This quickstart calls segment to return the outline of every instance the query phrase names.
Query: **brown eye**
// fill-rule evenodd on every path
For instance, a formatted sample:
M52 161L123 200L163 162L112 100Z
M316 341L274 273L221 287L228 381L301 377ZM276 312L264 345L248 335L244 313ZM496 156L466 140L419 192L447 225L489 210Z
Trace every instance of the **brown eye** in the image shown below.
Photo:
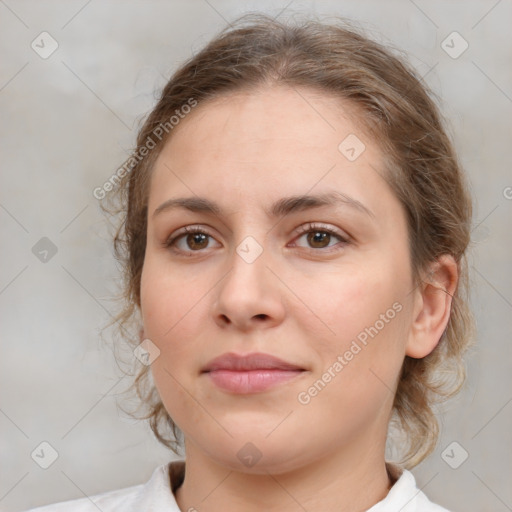
M326 232L320 231L312 231L307 234L307 240L312 248L323 248L328 246L331 239L331 234Z
M165 247L177 253L185 255L190 255L193 253L205 252L204 249L208 249L213 247L216 242L218 247L219 246L214 237L208 233L205 229L199 226L188 226L179 233L170 237L165 243Z
M326 226L309 223L301 227L299 231L299 235L294 242L294 246L319 253L325 252L326 253L341 249L349 243L349 238L331 228Z
M191 233L186 236L186 246L192 250L198 250L206 248L208 245L208 239L209 235L202 233Z

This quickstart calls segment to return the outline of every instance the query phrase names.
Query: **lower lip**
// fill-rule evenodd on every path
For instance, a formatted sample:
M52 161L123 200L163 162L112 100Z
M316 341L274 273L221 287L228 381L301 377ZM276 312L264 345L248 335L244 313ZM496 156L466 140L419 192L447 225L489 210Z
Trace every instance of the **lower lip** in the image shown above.
M217 370L208 372L207 374L214 384L222 389L233 393L242 394L256 393L264 391L277 385L288 381L302 374L303 370L274 370L262 369L260 370L241 371L223 370Z

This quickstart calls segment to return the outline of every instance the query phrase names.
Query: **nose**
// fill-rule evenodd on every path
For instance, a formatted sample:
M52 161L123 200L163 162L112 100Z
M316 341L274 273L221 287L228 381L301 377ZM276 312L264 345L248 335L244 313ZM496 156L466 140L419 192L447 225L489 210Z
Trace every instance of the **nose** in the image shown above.
M213 309L214 321L224 329L229 328L246 332L254 329L274 327L283 321L285 314L285 309L282 294L283 288L275 273L268 268L269 259L265 255L266 250L253 262L247 261L234 251L230 261L231 268L215 289L217 294Z

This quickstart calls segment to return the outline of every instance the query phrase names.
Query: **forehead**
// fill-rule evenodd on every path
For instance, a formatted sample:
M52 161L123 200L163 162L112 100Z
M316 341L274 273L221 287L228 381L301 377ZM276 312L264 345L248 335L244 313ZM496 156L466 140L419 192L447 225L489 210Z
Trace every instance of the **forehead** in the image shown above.
M188 116L183 119L174 131L167 145L168 150L180 149L180 160L196 160L202 158L213 158L227 160L240 159L245 160L251 157L264 160L266 156L275 156L274 150L284 156L285 149L301 144L304 153L321 149L328 150L330 155L338 156L338 145L342 138L350 133L358 134L360 138L369 139L363 132L361 114L357 108L323 92L310 89L275 86L246 91L238 91L202 103ZM198 154L189 150L196 149L199 143L204 150ZM224 151L230 144L230 152ZM265 148L265 152L261 153L260 148Z
M227 204L238 201L246 204L271 202L283 195L317 193L335 190L349 194L362 202L378 202L378 195L390 194L390 190L381 176L382 158L377 146L363 129L360 114L356 108L322 92L303 88L273 87L234 93L200 104L176 126L156 162L151 182L150 209L173 195L212 195Z

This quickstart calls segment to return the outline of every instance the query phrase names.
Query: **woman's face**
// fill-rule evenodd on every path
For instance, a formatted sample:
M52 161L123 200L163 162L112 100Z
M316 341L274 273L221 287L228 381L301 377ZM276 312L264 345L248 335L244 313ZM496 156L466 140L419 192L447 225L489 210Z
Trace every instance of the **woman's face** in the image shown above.
M406 220L401 205L382 176L382 159L376 146L349 117L341 102L310 90L275 87L248 93L238 93L197 107L175 127L154 168L149 193L147 245L141 285L141 306L145 336L161 351L150 369L166 409L185 435L188 456L205 457L224 466L254 473L287 471L338 453L381 457L397 379L405 355L414 309ZM187 227L198 232L183 233Z

